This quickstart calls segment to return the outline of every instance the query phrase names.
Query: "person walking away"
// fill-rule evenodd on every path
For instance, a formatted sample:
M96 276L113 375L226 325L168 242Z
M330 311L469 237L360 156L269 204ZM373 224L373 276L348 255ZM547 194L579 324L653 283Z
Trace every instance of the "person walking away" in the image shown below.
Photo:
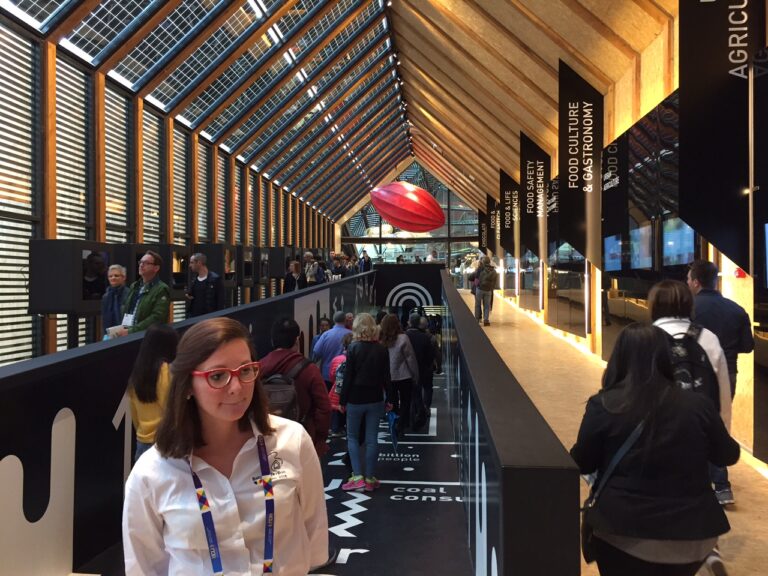
M232 319L223 317L203 320L190 327L182 336L171 369L171 384L167 408L156 434L156 444L135 465L126 482L122 528L126 576L207 575L215 573L231 576L272 573L282 576L303 576L328 560L328 523L321 466L311 439L300 423L268 414L267 398L258 381L260 364L255 361L251 335L246 327Z
M189 268L193 276L185 292L185 297L187 301L187 313L190 318L221 310L225 308L225 297L222 279L219 274L209 270L207 266L207 255L200 253L195 253L190 258Z
M109 284L102 298L101 312L102 314L102 323L105 339L110 337L110 328L116 329L121 326L122 318L122 307L128 294L128 290L126 286L126 268L118 264L114 264L109 267L107 276Z
M332 384L329 373L331 361L337 356L341 354L343 350L342 340L345 335L351 333L351 330L345 327L345 322L346 314L342 311L336 311L333 316L334 326L332 328L321 335L313 349L311 357L320 359L321 365L321 373L326 385L326 390L330 391ZM343 413L333 412L331 420L331 437L339 437L343 435L343 427L344 417Z
M135 461L154 444L156 431L166 407L170 383L169 363L175 359L178 336L175 330L166 324L157 324L149 327L143 339L128 382L128 391L131 407L132 420L136 435Z
M166 283L161 281L158 275L163 263L161 256L150 249L140 258L138 271L140 278L132 284L122 309L123 316L122 327L114 332L117 337L145 330L153 324L166 323L169 317L170 299L170 290Z
M389 369L392 387L391 402L395 411L399 416L398 423L398 433L402 434L411 424L411 402L414 388L419 384L419 370L418 363L409 337L403 333L399 318L394 314L389 314L382 319L379 339L381 343L389 351Z
M297 261L290 262L289 269L284 279L283 288L283 292L284 294L303 289L307 287L307 278L302 270L299 262Z
M341 410L347 413L347 440L353 474L341 488L346 491L372 491L379 487L379 482L375 475L378 458L378 426L385 409L385 395L389 398L391 390L390 365L387 349L376 341L377 328L372 315L360 312L355 318L353 328L353 342L348 346L344 378L344 382L339 399ZM364 418L365 423L364 436L360 437L360 425ZM362 461L361 444L365 445L365 462Z
M718 536L730 530L728 521L712 490L709 480L708 461L722 466L735 464L739 457L739 445L730 436L712 404L704 395L683 391L675 383L666 334L658 327L632 323L620 333L602 379L602 389L588 400L576 443L570 451L582 474L597 473L597 477L606 479L584 517L585 527L593 535L585 540L585 558L595 557L601 576L694 576L716 543Z
M718 270L714 263L704 260L697 260L692 263L688 272L687 284L694 295L694 308L693 317L696 322L716 335L725 355L730 386L731 399L735 398L737 378L737 362L738 354L752 352L754 348L754 341L751 321L746 311L735 302L723 296L717 289ZM722 505L734 504L735 500L728 474L727 468L718 468L713 465L711 470L717 496Z
M299 408L300 421L311 438L319 458L327 452L328 447L326 443L331 416L328 394L319 369L314 363L309 362L293 379ZM285 316L274 323L271 330L271 338L274 349L260 360L263 380L274 374L287 374L300 362L306 359L299 351L300 327L296 321Z
M490 326L489 318L492 300L493 292L496 286L498 274L491 264L490 258L486 256L481 258L480 265L476 273L478 279L475 296L475 317L479 322L481 318L481 304L482 306L482 317L484 326Z
M427 410L431 407L433 392L433 377L435 364L439 355L436 339L427 331L428 323L426 318L416 314L412 314L409 318L409 325L406 334L410 341L418 364L419 380L419 386L422 396L424 405Z

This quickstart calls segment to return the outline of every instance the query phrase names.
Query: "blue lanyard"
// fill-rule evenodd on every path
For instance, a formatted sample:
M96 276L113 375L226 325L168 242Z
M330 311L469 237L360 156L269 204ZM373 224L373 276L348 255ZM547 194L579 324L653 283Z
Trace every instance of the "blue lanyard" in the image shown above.
M257 440L261 473L260 482L264 490L266 517L263 570L263 574L272 574L274 547L274 526L275 522L274 501L274 493L265 443L263 436L259 435ZM191 472L204 527L213 572L214 576L223 576L223 570L218 542L212 515L206 494L198 475L193 470L189 461Z

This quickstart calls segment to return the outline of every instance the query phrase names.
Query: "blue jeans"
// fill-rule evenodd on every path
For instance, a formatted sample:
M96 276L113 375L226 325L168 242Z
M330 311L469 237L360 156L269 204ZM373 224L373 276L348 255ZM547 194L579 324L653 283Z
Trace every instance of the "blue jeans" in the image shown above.
M348 403L346 411L347 417L347 429L348 449L354 476L363 475L370 478L374 476L379 453L378 446L378 431L380 419L384 412L384 400L375 403L359 404ZM365 449L365 469L361 465L360 440L360 426L362 418L365 418L365 435L364 439Z
M155 444L149 443L144 443L137 440L136 443L136 448L134 458L134 462L138 461L139 457L150 448Z
M491 305L491 301L493 294L492 290L488 291L482 290L478 287L476 290L475 299L475 318L480 321L481 317L481 302L482 304L483 311L482 317L485 322L489 322L489 317Z

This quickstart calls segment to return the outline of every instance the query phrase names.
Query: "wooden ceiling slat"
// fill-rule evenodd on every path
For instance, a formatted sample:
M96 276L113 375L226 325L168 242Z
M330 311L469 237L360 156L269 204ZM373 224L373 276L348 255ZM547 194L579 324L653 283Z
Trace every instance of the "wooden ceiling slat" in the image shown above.
M467 198L472 199L476 199L481 205L485 205L485 194L481 188L475 183L468 180L449 158L443 156L435 150L431 148L423 142L421 137L418 138L414 137L414 151L418 157L428 158L433 165L443 171L455 190L462 193Z
M438 50L456 62L458 78L471 78L475 79L479 76L500 94L506 95L515 106L513 110L519 115L524 115L529 129L525 131L532 134L547 135L550 145L556 145L557 133L556 123L557 119L556 110L552 111L551 121L532 106L532 104L498 78L496 74L488 68L464 47L430 21L421 10L421 4L415 3L408 0L402 0L396 5L399 9L393 10L393 14L397 14L404 20L411 21L422 38L428 37L439 44Z
M557 71L547 64L543 69L544 76L538 62L535 70L530 75L517 66L511 56L502 52L500 43L510 35L509 31L499 29L498 24L481 16L476 16L472 19L473 14L470 3L453 1L453 9L448 8L449 1L442 0L438 1L419 2L421 13L428 16L428 10L444 19L441 25L434 16L429 18L433 24L443 30L444 34L454 39L457 44L464 44L459 37L459 32L477 46L465 46L468 52L477 55L482 51L486 53L508 70L517 81L516 86L518 91L523 85L531 94L521 94L522 97L533 102L541 102L557 112ZM533 52L528 48L526 55ZM492 28L494 23L498 28Z
M159 7L157 11L132 33L130 37L126 38L112 53L108 55L98 67L99 72L105 73L116 67L119 62L124 58L164 20L181 4L183 0L170 0Z
M505 133L499 137L503 140L518 142L519 150L519 135L521 128L516 120L509 121L501 116L504 109L492 102L486 102L482 90L466 91L472 87L466 89L455 81L449 74L437 67L436 63L432 61L415 47L400 38L399 43L405 46L401 52L401 60L407 68L415 68L422 75L431 79L435 84L440 86L445 93L449 93L467 109L471 109L491 119L497 130Z
M414 143L414 151L418 160L425 165L428 170L436 176L441 178L442 183L452 192L458 195L466 202L472 204L481 204L481 197L484 201L484 197L478 188L468 188L457 179L455 168L452 172L446 165L439 163L438 159L420 144ZM444 158L442 162L446 162Z
M493 105L485 106L490 110L496 110L494 115L498 117L500 123L504 124L510 128L516 127L518 131L523 131L530 135L543 150L552 151L557 145L556 135L547 131L547 139L542 139L538 131L534 130L527 122L522 120L510 99L501 97L490 90L485 84L478 81L473 77L466 75L458 64L443 53L440 47L435 45L406 21L393 12L392 14L393 26L397 36L396 44L404 50L406 45L419 46L420 53L424 54L424 58L468 90L484 98ZM510 123L505 121L506 116L512 118L514 122ZM507 87L505 94L509 91Z
M173 117L180 113L201 94L239 58L249 50L254 41L264 35L273 25L277 23L297 5L300 0L289 0L259 26L250 33L247 37L242 39L237 49L220 63L209 73L204 77L197 80L195 88L183 98L169 111L169 115ZM330 5L325 7L309 20L308 25L314 25L333 7ZM282 58L282 51L278 52Z
M590 27L609 42L630 61L639 57L638 51L630 44L628 40L611 28L602 20L577 0L559 0L560 3L564 5L587 24Z
M519 148L515 148L510 144L499 138L492 129L470 111L458 106L448 98L441 98L437 87L432 89L422 84L420 80L414 77L403 67L400 72L404 78L409 83L412 97L416 89L417 99L428 103L443 118L463 118L462 124L457 125L464 127L472 132L478 131L477 135L481 140L478 145L492 157L498 161L500 166L507 170L514 166L519 166Z
M481 169L476 160L472 158L468 150L461 144L457 144L451 141L452 135L443 133L441 127L431 124L420 117L414 116L412 121L424 137L433 144L439 147L443 156L450 159L451 164L461 169L462 173L468 176L479 188L498 188L497 184L493 184L498 174L498 167L493 172L493 177L489 176L490 168Z
M471 159L476 168L477 175L485 177L490 173L497 173L500 167L496 165L476 151L454 132L454 127L447 127L441 122L427 111L413 105L409 111L409 117L414 121L418 119L424 124L428 125L434 133L438 134L441 137L436 141L438 144L442 142L460 151L462 155Z
M422 94L412 93L410 100L411 105L418 104L421 110L430 114L448 130L449 129L466 144L471 146L473 150L491 166L495 165L497 170L502 167L508 172L515 169L519 169L519 163L507 158L508 153L502 153L490 147L481 135L477 134L468 123L452 121L452 115L437 109L434 104L428 101L426 96Z
M480 189L488 188L491 183L487 173L480 170L477 165L461 150L445 144L445 140L442 136L432 131L433 126L428 126L419 118L413 118L414 127L419 130L412 131L415 139L418 134L424 140L425 144L428 148L433 148L437 145L440 149L439 153L442 157L448 159L452 165L459 169L464 175Z

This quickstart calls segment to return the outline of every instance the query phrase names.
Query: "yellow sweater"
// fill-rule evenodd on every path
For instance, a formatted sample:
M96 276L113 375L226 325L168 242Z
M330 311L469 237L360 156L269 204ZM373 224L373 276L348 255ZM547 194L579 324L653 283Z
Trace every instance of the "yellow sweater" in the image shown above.
M133 424L136 431L137 440L142 443L153 444L155 440L155 433L165 410L170 384L170 375L168 363L163 363L160 368L156 385L157 389L157 401L149 403L142 403L136 396L135 391L132 387L129 391Z

